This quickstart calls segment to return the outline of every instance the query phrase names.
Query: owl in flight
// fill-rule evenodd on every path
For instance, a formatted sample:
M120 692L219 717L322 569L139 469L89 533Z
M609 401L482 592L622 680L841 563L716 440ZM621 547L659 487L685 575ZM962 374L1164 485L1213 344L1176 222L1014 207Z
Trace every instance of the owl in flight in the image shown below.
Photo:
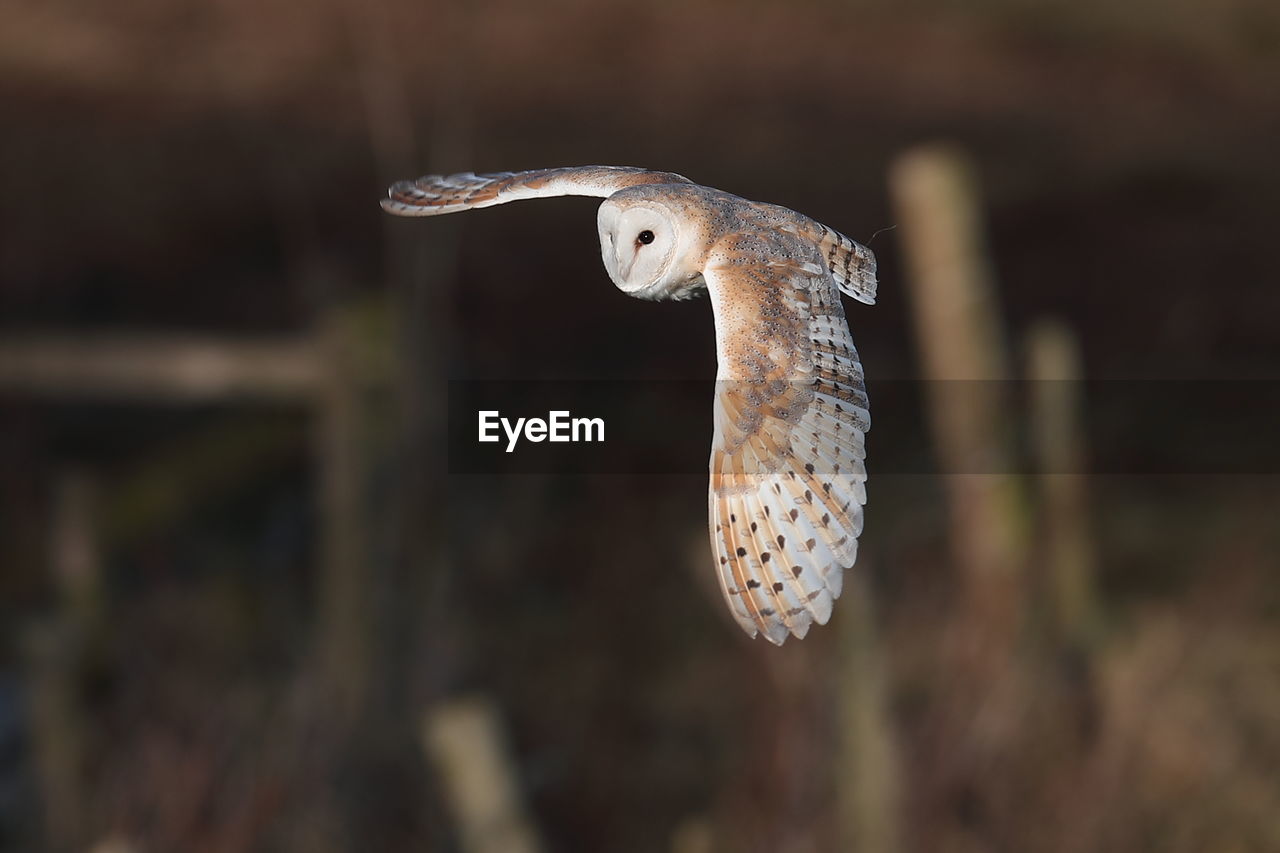
M758 632L779 646L790 633L803 638L812 623L825 624L842 589L843 570L854 565L865 505L865 435L870 425L863 371L846 323L840 293L872 305L876 291L875 259L868 248L796 212L701 186L677 174L625 167L587 166L510 173L433 175L393 184L381 206L398 216L432 216L538 197L575 195L605 198L597 213L602 261L613 283L625 293L645 300L684 299L707 290L713 308L718 362L709 491L710 537L722 592L735 619L753 638Z

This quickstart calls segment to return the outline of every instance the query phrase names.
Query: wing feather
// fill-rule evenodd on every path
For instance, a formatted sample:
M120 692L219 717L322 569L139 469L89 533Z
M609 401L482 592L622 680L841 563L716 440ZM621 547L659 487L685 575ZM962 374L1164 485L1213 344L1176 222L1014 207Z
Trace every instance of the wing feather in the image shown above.
M867 247L836 231L805 217L800 217L792 226L793 232L816 243L823 260L825 268L831 275L841 292L860 302L874 305L877 285L877 274L876 260L872 251Z
M837 283L816 241L781 231L774 237L737 237L716 254L720 261L704 270L715 313L719 364L709 493L712 547L718 558L722 590L737 621L752 637L759 633L779 645L791 634L803 638L813 623L825 624L843 587L843 571L855 563L865 501L865 434L871 425L862 369L845 320Z
M688 179L676 174L633 167L584 166L486 174L462 173L450 175L428 175L417 179L397 182L388 189L388 197L380 202L385 211L402 216L431 216L496 205L529 198L574 195L606 198L622 188L643 184L690 183Z

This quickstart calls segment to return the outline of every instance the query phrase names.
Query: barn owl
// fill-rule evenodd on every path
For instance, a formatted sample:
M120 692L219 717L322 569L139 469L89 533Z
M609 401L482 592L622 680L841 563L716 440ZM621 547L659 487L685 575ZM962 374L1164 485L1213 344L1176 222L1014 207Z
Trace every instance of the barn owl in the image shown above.
M854 565L865 505L865 437L870 421L862 368L845 319L840 294L871 305L876 291L875 260L869 249L811 219L783 207L748 200L692 182L677 174L626 167L585 166L510 173L433 175L393 184L381 206L399 216L432 216L538 197L577 195L603 198L597 220L603 265L615 285L626 294L646 300L683 299L708 291L713 311L718 364L709 486L709 532L719 583L733 617L747 633L781 645L790 633L803 638L813 623L825 624L841 591L844 569Z

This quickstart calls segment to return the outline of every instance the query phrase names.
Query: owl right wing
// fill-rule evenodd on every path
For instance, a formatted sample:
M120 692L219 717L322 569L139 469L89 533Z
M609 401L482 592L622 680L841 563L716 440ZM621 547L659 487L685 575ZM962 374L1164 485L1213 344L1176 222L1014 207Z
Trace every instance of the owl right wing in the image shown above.
M824 625L842 588L843 570L855 562L866 497L865 437L870 421L862 369L844 316L837 285L815 243L774 236L740 238L736 259L703 270L715 312L719 363L709 497L711 539L723 592L734 617L749 635L760 633L780 645L790 633L803 638L813 621Z
M653 171L634 167L600 166L584 166L486 174L463 173L451 175L429 175L392 184L381 204L387 212L401 216L431 216L496 205L529 198L573 195L597 197L607 197L624 188L644 184L692 183L687 178L673 173Z

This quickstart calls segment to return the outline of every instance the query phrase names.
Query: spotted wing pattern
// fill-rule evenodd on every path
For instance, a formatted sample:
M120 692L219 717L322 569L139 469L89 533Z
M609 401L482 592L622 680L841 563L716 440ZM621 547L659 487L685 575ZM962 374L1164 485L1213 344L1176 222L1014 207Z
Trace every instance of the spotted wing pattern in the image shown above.
M400 216L431 216L496 205L528 198L572 195L607 197L623 188L643 184L691 183L687 178L673 173L652 171L635 167L583 166L528 171L485 174L463 173L448 175L428 175L417 179L397 182L388 189L388 198L381 200L384 210Z
M862 369L845 320L837 286L822 244L781 231L741 237L704 272L715 311L719 362L709 496L711 540L725 597L736 620L752 637L759 633L779 645L789 633L803 638L812 623L825 624L842 587L844 568L854 565L866 498L865 438L870 422Z
M787 226L800 237L813 240L817 244L825 265L841 292L862 303L874 305L877 285L877 269L875 257L871 250L842 234L801 216L799 226Z

